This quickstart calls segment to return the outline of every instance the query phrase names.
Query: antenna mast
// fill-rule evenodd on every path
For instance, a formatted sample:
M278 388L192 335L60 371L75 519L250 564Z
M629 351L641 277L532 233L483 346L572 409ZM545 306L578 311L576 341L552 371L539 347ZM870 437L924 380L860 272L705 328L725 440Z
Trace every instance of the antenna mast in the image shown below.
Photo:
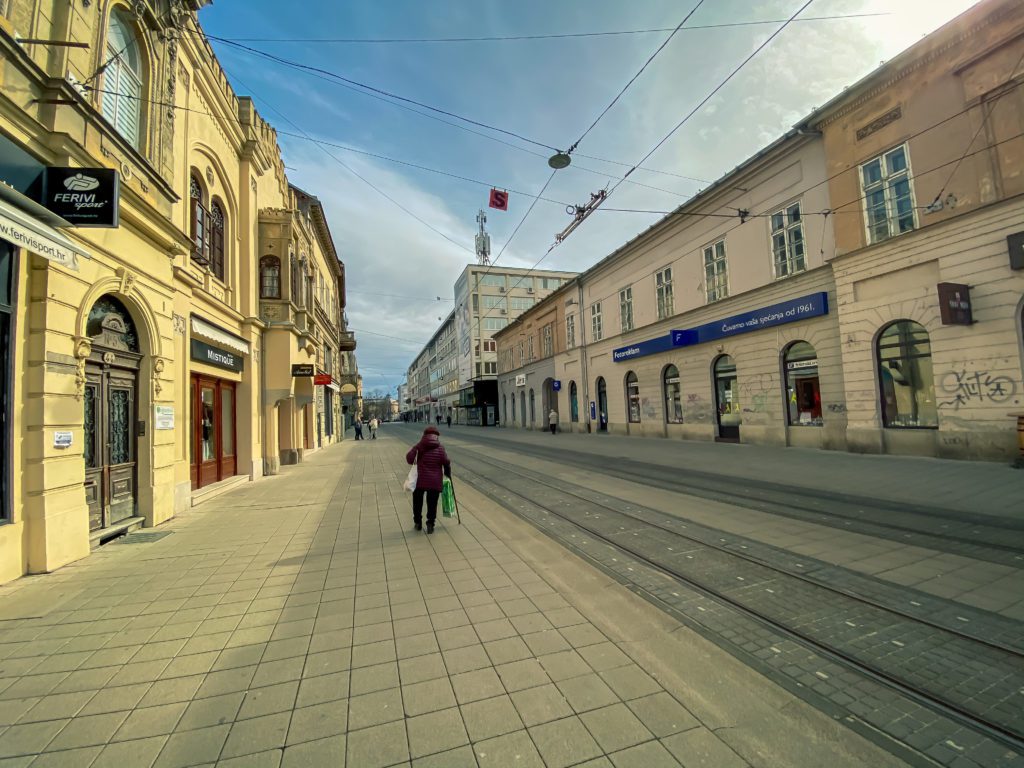
M478 261L480 265L485 266L490 265L491 246L490 237L485 228L485 224L488 218L482 209L478 211L476 219L479 225L479 230L475 237L475 248Z

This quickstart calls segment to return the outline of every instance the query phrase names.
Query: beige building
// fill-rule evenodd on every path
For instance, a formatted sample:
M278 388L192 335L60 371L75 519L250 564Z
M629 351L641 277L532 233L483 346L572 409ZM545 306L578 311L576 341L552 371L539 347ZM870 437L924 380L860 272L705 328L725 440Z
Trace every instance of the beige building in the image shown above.
M306 278L323 277L310 305L312 360L320 363L328 349L355 348L343 322L344 277L320 211L288 186L274 130L256 113L250 100L235 95L200 30L195 14L206 0L161 0L151 3L69 3L50 0L13 0L0 6L0 222L0 479L0 583L25 573L47 572L87 555L92 547L139 526L155 526L235 482L254 480L273 470L280 455L277 431L267 434L267 374L293 359L266 349L268 321L260 316L260 220L263 210L284 210L303 220L312 257ZM304 439L316 417L293 410L287 431L296 443ZM21 39L85 43L85 48L17 41Z
M804 126L823 132L835 215L836 255L830 260L836 280L848 416L848 440L852 450L1003 460L1015 454L1015 423L1008 413L1024 410L1022 371L1022 313L1024 309L1024 67L1024 5L1013 0L984 0L834 99L809 117Z
M524 338L513 327L499 336L500 386L509 398L501 417L506 425L545 427L548 402L554 402L562 429L693 439L714 439L838 448L845 448L845 407L834 290L829 264L833 242L822 140L815 134L792 131L582 274L574 282L518 319ZM544 335L554 322L554 355L550 354ZM531 340L541 360L531 365Z

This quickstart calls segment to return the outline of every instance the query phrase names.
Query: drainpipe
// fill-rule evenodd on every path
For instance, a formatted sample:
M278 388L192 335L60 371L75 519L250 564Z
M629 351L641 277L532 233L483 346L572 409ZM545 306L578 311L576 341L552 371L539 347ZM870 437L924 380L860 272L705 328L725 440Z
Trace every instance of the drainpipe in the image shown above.
M585 314L583 300L583 284L580 279L578 286L579 320L581 345L580 344L581 362L581 367L583 379L585 421L587 432L591 433L589 381L587 353L586 331Z

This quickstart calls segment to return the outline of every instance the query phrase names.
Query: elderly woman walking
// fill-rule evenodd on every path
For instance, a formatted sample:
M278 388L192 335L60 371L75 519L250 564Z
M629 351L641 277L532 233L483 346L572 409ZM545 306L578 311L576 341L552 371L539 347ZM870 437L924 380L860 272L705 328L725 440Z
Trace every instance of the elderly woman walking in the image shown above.
M422 510L425 494L427 505L426 533L433 533L437 512L438 501L443 487L443 476L451 477L451 464L444 448L441 444L438 429L429 425L424 431L420 441L408 451L406 458L408 464L417 466L417 478L413 496L413 517L415 530L422 530Z

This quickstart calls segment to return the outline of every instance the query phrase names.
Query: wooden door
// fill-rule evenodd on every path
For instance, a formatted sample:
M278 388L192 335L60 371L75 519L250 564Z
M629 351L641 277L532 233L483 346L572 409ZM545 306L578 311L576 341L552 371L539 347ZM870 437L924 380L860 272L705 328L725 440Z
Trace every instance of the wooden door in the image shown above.
M88 507L90 531L105 528L134 516L137 508L137 437L136 433L137 413L137 374L135 370L91 363L86 367L86 384L84 396L84 438L85 488Z
M235 387L234 383L193 374L191 382L191 416L192 432L190 440L192 488L197 489L234 475L237 471L235 412Z

